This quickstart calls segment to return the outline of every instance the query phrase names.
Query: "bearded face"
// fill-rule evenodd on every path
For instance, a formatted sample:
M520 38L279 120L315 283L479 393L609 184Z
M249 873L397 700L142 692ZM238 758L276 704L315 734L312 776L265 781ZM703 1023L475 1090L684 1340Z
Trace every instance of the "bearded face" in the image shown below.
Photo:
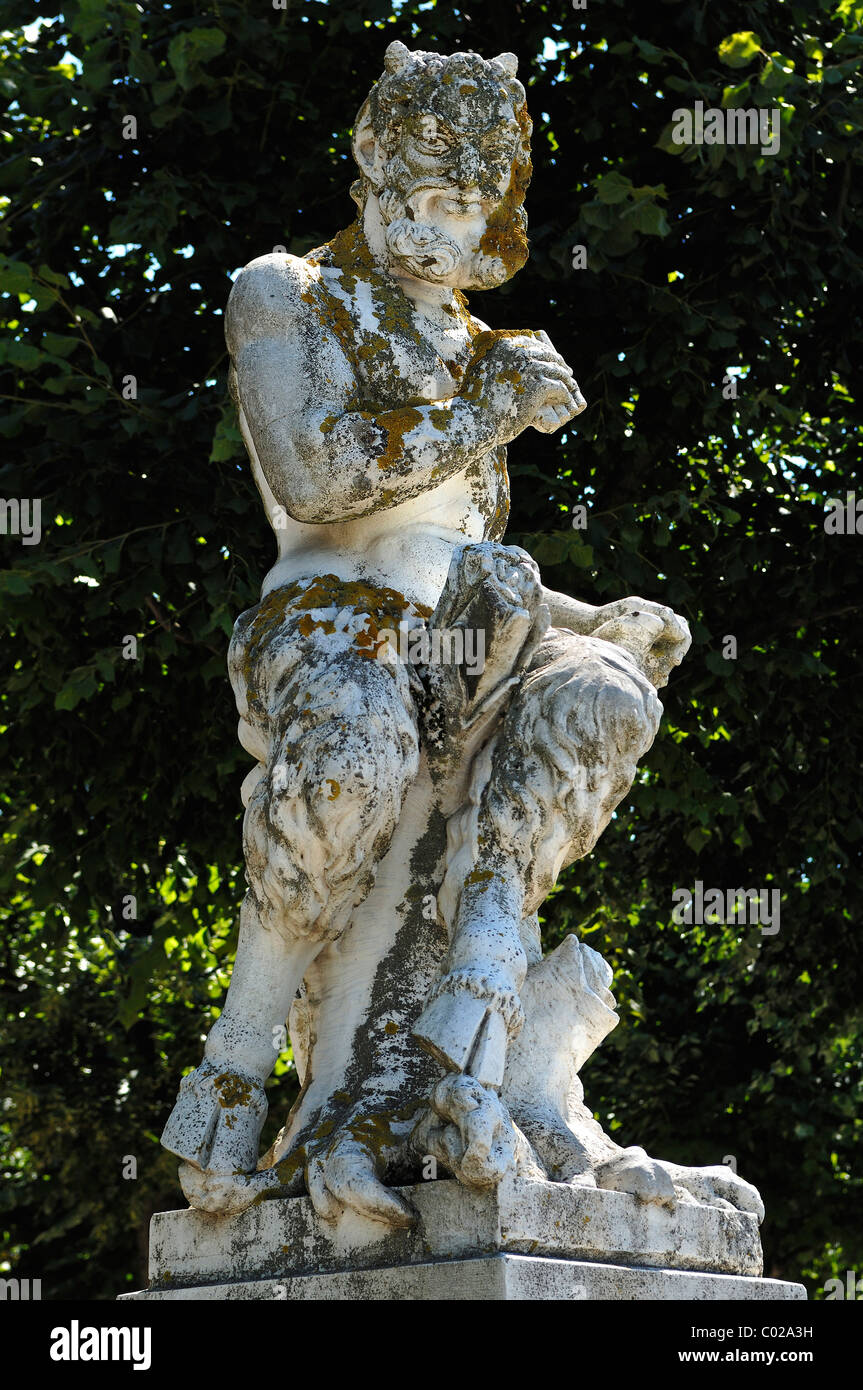
M530 173L528 146L530 127L520 85L496 65L471 54L439 59L438 55L407 54L409 60L399 70L403 87L389 101L378 99L365 118L366 139L362 143L363 113L359 117L354 149L369 188L377 195L391 267L432 283L461 288L489 288L504 282L524 264L528 253L522 204Z

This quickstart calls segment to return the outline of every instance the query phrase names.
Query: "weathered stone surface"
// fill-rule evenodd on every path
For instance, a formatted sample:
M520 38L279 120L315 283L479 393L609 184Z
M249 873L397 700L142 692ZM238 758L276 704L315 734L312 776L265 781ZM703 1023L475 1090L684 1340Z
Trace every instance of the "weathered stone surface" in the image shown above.
M502 1254L477 1258L290 1277L141 1292L120 1296L130 1300L417 1301L565 1300L569 1301L806 1300L806 1291L802 1285L772 1279L622 1266L509 1254Z
M754 1275L760 1268L758 1191L724 1167L688 1169L613 1142L585 1106L579 1070L617 1021L610 967L573 935L543 958L537 914L562 869L591 853L660 727L659 691L691 645L687 623L656 598L622 597L597 607L547 589L530 554L502 543L508 511L507 445L530 428L550 434L586 409L572 371L542 329L491 329L471 313L463 291L501 285L525 263L531 125L514 55L412 53L398 41L387 47L384 72L354 121L357 221L303 258L278 252L258 257L237 276L225 315L231 386L252 472L279 549L256 605L237 619L227 657L243 746L255 763L242 785L247 883L232 985L197 1070L185 1078L161 1142L181 1159L180 1182L194 1211L157 1216L152 1233L157 1285L229 1284L278 1276L343 1280L360 1267L401 1265L436 1270L429 1257L547 1255ZM285 1042L286 1019L303 1091L269 1153L259 1157L268 1077ZM496 1288L514 1288L528 1264L496 1262ZM458 1181L417 1184L431 1160ZM557 1261L536 1264L535 1288Z
M228 1220L192 1210L156 1214L151 1223L150 1287L175 1288L183 1285L289 1276L379 1266L424 1263L430 1259L504 1252L560 1256L613 1263L759 1275L762 1267L757 1218L751 1214L676 1203L667 1209L623 1193L539 1181L510 1178L486 1193L475 1193L451 1181L429 1182L401 1191L420 1216L414 1228L394 1230L346 1211L333 1223L322 1221L307 1198L267 1200Z

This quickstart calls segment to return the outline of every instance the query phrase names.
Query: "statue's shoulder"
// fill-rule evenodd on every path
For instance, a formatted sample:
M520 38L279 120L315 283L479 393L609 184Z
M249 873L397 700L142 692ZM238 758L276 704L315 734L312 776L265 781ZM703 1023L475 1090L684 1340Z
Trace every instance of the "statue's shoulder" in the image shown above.
M274 252L257 258L243 268L234 282L226 310L226 336L232 352L238 345L256 338L281 335L290 321L306 316L314 302L316 283L319 277L316 267L307 260L287 253Z
M374 284L380 279L380 271L375 263L359 223L355 222L324 244L299 257L289 253L273 252L251 261L236 277L226 309L226 340L233 355L246 343L261 338L282 336L291 325L300 322L330 322L338 317L339 306L351 297L358 279Z

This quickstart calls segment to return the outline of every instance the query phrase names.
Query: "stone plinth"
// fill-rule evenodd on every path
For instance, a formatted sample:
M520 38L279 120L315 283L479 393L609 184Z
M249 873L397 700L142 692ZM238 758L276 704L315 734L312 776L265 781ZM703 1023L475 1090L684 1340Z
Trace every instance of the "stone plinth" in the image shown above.
M393 1230L347 1213L334 1226L319 1220L308 1198L269 1199L230 1219L190 1210L156 1214L151 1225L149 1290L122 1296L137 1299L450 1299L805 1299L803 1286L763 1278L757 1219L744 1213L677 1203L666 1209L626 1194L515 1178L486 1194L474 1194L453 1181L436 1181L401 1190L420 1215L412 1230Z

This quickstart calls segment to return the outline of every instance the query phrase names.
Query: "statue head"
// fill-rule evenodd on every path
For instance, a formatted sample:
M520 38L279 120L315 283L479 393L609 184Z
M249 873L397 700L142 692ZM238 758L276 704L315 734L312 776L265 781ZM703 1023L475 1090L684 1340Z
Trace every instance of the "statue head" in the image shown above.
M390 267L429 282L463 288L487 288L503 283L521 268L528 256L524 199L531 172L529 148L531 129L524 89L516 79L517 59L509 52L487 61L471 51L447 56L411 50L396 41L386 49L385 71L356 117L352 149L361 174L351 191L362 212L372 196L377 200Z

